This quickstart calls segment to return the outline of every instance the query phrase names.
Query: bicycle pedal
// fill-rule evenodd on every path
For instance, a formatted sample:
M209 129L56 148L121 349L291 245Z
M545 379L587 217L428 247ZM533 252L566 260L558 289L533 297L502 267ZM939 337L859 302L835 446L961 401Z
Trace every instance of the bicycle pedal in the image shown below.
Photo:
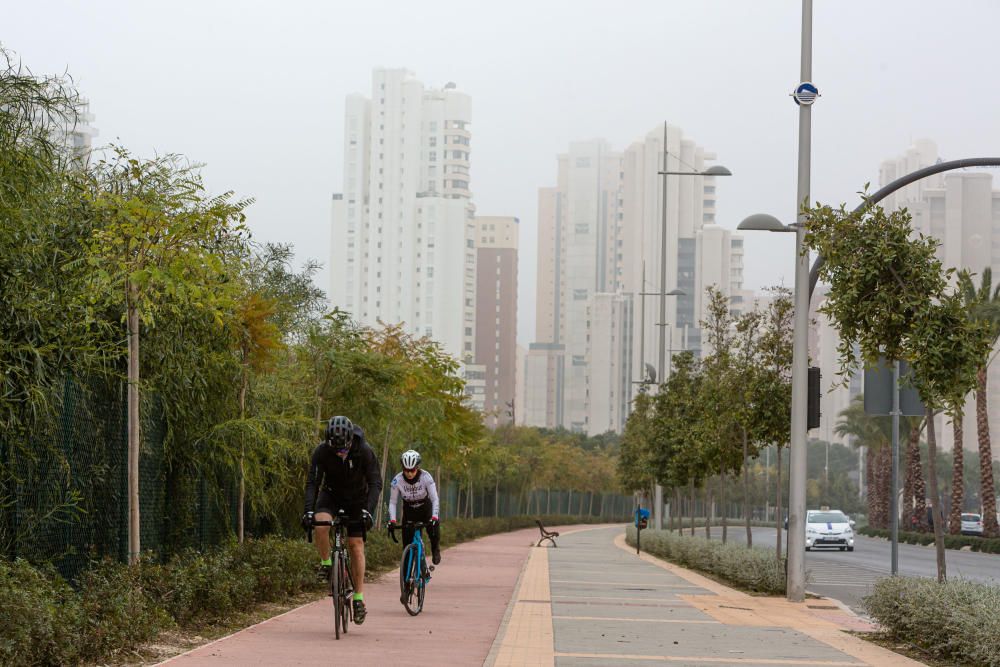
M430 565L432 566L429 566L429 571L432 572L435 570L435 566L434 565Z

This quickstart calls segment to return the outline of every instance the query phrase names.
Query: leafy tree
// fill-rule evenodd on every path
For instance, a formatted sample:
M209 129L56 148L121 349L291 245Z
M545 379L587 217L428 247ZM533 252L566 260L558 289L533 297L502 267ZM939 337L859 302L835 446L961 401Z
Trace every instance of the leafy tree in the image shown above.
M808 211L805 246L826 258L820 276L832 286L821 310L835 322L840 332L841 373L849 374L860 360L870 366L882 355L891 360L909 360L914 370L914 382L927 406L959 411L965 396L975 383L976 372L981 362L983 342L982 325L970 317L959 296L947 290L955 269L944 270L935 253L937 241L913 232L906 209L886 214L880 206L868 205L855 212L848 212L843 204L838 211L823 205ZM934 522L938 556L939 579L944 579L943 516ZM936 494L936 475L932 485L934 510L939 512L942 504ZM855 345L860 351L860 359L855 355Z
M214 198L206 197L199 172L172 155L142 161L131 156L127 150L117 147L109 159L100 161L89 174L87 196L96 225L88 245L87 264L92 268L90 297L93 305L124 304L128 344L129 558L136 559L140 551L139 477L140 365L139 358L140 323L152 326L168 298L180 299L190 308L217 310L224 276L220 247L230 236L243 233L247 201L234 201L230 192Z

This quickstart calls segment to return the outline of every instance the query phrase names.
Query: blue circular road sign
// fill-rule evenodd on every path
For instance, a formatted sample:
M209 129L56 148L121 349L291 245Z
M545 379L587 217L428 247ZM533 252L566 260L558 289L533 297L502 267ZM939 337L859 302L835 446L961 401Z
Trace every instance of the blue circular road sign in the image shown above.
M795 90L792 96L797 105L811 106L819 95L818 88L810 82L802 82Z

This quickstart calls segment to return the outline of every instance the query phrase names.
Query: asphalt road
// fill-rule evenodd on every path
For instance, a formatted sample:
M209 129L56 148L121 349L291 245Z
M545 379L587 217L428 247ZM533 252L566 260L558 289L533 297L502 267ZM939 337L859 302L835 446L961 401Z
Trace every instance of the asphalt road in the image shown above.
M842 552L837 549L812 550L806 554L807 591L839 600L862 614L861 599L868 594L874 582L890 574L890 544L888 540L857 536L854 552ZM991 554L946 550L947 571L949 578L961 578L1000 585L1000 554ZM899 544L899 573L906 576L936 577L936 561L934 547ZM752 529L754 545L774 547L776 541L775 528L756 528ZM742 543L746 541L745 527L741 525L729 525L727 539ZM714 540L721 537L721 528L715 527L712 532ZM696 535L704 535L704 528L696 529Z

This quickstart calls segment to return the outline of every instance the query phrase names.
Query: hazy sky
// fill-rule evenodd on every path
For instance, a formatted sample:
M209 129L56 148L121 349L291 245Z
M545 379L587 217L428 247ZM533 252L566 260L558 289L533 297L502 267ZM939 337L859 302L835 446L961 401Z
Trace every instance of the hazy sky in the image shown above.
M300 257L328 261L330 193L342 190L343 98L354 91L369 94L373 66L406 67L430 87L454 81L473 101L472 189L479 214L518 216L521 222L519 343L533 341L537 187L554 184L557 156L573 140L603 137L620 149L666 119L717 156L735 175L719 181L718 223L732 228L747 214L766 211L790 220L796 209L797 108L788 95L799 79L801 3L796 0L507 1L200 2L50 2L6 2L0 40L37 73L70 72L91 102L100 142L119 141L142 155L176 151L205 164L208 187L256 198L249 220L257 240L294 243ZM998 0L815 0L813 78L823 95L814 107L812 197L825 202L851 201L866 181L876 182L879 161L903 152L914 138L932 137L946 159L1000 154L1000 93L996 45L1000 8ZM791 236L751 232L746 239L745 275L748 288L793 282Z

